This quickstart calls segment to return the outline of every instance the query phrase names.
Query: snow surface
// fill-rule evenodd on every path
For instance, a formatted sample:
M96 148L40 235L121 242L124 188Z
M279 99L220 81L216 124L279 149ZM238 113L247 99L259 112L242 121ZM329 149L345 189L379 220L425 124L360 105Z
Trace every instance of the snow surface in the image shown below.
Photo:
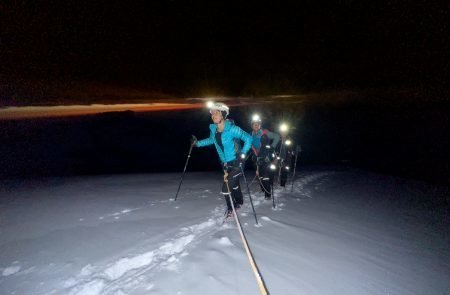
M191 173L187 172L178 200L174 201L180 174L167 174L58 178L0 182L0 294L260 294L235 223L232 218L221 224L225 207L220 193L221 177L220 173ZM255 223L244 184L246 202L239 215L248 242L270 294L450 294L450 254L448 208L448 189L357 170L313 168L299 172L293 191L275 188L277 208L273 210L271 201L265 201L257 183L253 182L251 189L259 225Z

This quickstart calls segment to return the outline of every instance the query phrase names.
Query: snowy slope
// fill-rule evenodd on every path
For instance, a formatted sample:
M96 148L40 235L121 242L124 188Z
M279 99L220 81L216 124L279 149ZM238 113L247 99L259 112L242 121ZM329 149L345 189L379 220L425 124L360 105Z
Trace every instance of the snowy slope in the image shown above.
M217 173L188 173L177 201L173 202L180 174L168 174L84 177L2 182L0 186L0 294L260 294L246 256L236 225L232 219L221 225L225 207L223 199L218 193L221 187L221 175ZM238 214L257 264L271 294L450 294L450 252L447 189L356 170L322 169L306 169L298 174L293 193L276 187L277 208L273 210L271 201L265 201L257 183L252 184L251 189L260 225L256 226L246 193L246 204Z

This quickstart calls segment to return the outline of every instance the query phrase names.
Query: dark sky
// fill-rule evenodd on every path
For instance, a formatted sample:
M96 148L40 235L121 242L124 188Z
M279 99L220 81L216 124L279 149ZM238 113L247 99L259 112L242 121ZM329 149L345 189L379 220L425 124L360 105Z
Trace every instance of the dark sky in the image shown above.
M247 2L213 1L112 1L16 1L0 4L1 77L4 84L19 85L35 80L80 81L109 83L150 89L183 96L200 94L206 91L216 91L226 95L238 95L362 87L405 87L418 84L443 86L448 79L448 7L436 1L354 1L350 0L330 1Z

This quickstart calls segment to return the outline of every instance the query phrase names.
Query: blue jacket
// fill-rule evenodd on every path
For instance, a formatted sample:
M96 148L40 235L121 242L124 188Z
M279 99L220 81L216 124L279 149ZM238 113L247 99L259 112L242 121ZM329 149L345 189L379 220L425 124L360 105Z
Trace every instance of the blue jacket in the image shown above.
M223 152L222 149L216 141L215 135L217 128L216 124L210 124L210 137L202 140L199 140L195 146L200 147L208 146L214 144L219 155L221 162L224 163L232 161L236 159L236 156L234 139L240 139L245 142L244 146L242 149L242 153L246 154L250 150L252 143L252 136L251 136L236 125L232 125L228 120L226 120L224 129L221 135L222 137L222 143L224 148Z
M255 155L258 156L261 150L262 140L263 137L266 137L263 144L267 145L272 141L271 147L275 150L280 140L280 136L277 134L266 129L260 129L260 130L256 132L252 132L252 149ZM268 152L263 152L262 151L261 156L266 157L267 153Z

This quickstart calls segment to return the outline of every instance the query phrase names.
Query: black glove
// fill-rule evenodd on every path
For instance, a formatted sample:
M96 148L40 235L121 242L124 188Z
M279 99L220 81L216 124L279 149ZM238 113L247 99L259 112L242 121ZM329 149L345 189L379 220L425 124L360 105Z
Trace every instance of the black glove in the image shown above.
M193 146L197 144L196 143L199 141L197 139L193 134L190 140L192 146L193 144Z

